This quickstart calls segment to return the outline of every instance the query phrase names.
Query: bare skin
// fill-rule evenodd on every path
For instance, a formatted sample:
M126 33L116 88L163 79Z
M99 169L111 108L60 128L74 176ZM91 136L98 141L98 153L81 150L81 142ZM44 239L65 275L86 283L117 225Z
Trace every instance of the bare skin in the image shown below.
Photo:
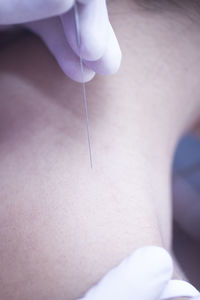
M87 85L88 101L94 163L94 169L90 170L80 85L69 80L59 69L54 60L39 40L34 37L27 37L0 52L0 88L1 92L0 111L0 175L1 179L0 184L0 298L6 300L47 300L63 299L73 300L79 297L108 271L136 248L146 245L161 245L170 251L171 243L171 205L170 176L173 153L179 137L198 119L200 104L199 80L200 76L200 44L199 25L177 12L152 15L138 9L131 0L110 1L111 20L119 38L123 55L122 67L117 75L108 78L98 77Z

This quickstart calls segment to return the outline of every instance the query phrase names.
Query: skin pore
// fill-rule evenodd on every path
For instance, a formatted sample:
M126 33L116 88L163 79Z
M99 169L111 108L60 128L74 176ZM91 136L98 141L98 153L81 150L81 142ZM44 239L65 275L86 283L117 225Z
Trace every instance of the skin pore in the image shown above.
M112 24L116 31L122 49L123 59L120 71L112 77L97 77L87 85L88 102L94 169L90 170L81 86L67 78L61 71L48 51L36 37L30 36L21 39L0 51L0 88L1 92L0 111L0 200L0 299L9 300L65 300L74 300L81 296L110 269L137 248L146 245L159 245L171 250L171 193L170 188L172 159L175 147L181 135L198 119L200 102L199 80L200 76L200 43L199 24L179 11L153 14L141 9L131 0L116 0L108 2Z

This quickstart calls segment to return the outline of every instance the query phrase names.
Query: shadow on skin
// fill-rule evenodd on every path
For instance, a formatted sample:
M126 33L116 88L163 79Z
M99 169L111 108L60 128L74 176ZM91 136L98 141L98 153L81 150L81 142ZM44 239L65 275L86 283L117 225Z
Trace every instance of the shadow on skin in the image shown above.
M45 118L45 106L52 103L62 107L63 111L66 115L66 120L71 114L78 123L82 124L82 128L73 126L63 128L66 134L75 136L79 139L85 132L85 115L84 111L82 85L71 80L61 71L54 59L40 40L32 34L20 38L16 41L5 48L1 49L0 58L1 79L0 83L1 93L5 92L7 97L1 97L0 106L0 143L9 139L13 141L17 138L17 142L31 131L33 130L35 117L39 115ZM90 97L88 97L88 105L90 124L91 128L97 120L95 116L96 106L96 97L90 93ZM42 93L44 102L38 102L37 110L35 105L31 105L32 101L37 101L35 94ZM105 113L106 107L106 103L103 105L98 105L98 115ZM86 85L88 93L94 83L99 81L96 79ZM7 80L7 76L11 77L12 81L12 88L8 88ZM34 93L29 92L34 89ZM73 98L68 96L73 94ZM9 62L7 59L9 56Z

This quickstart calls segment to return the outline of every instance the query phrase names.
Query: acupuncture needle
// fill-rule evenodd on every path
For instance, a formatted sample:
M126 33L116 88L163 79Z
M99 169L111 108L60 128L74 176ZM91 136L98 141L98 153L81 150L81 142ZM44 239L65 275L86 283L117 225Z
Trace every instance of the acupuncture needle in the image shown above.
M89 125L88 110L87 98L86 89L86 85L84 79L84 78L83 59L81 53L81 43L80 28L80 24L78 11L78 7L76 2L75 1L74 8L74 13L76 32L77 41L78 45L80 54L80 67L82 79L82 87L83 97L85 116L85 120L87 133L88 145L89 153L90 165L92 169L93 167L93 162L92 155L91 142Z

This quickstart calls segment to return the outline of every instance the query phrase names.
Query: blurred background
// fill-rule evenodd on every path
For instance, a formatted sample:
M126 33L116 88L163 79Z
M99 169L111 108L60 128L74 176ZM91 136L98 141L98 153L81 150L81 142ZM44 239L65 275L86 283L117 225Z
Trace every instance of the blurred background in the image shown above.
M196 133L186 135L181 140L177 148L174 160L173 168L172 187L173 197L174 219L173 249L178 262L185 273L186 277L200 290L200 136L197 131Z

